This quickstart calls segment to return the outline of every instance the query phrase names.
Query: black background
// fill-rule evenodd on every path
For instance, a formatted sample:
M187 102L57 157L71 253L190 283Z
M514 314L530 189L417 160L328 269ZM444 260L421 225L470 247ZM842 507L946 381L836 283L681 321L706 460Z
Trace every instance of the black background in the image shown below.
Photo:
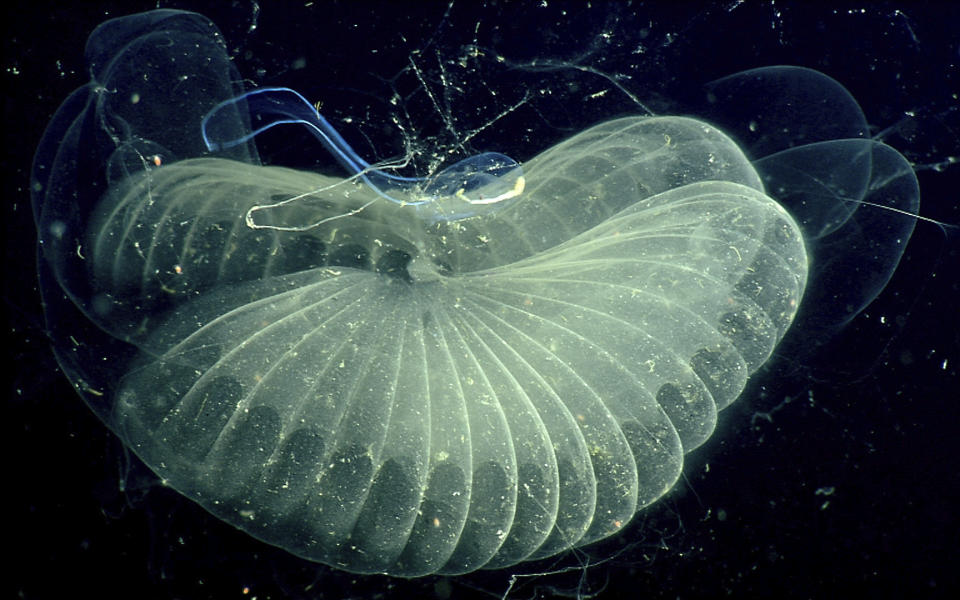
M709 4L600 5L593 9L553 2L541 11L498 3L455 3L450 19L500 25L496 50L512 58L548 54L570 60L603 29L649 41L653 52L640 58L646 78L661 76L672 91L687 76L700 80L765 64L795 63L824 71L847 85L879 132L913 114L890 138L916 165L923 195L920 214L945 225L920 221L898 272L880 298L815 354L777 357L722 417L712 441L692 454L678 487L616 538L581 553L523 571L570 569L567 573L519 578L510 598L570 596L681 598L729 596L824 597L947 597L958 590L960 394L960 268L960 166L943 164L959 154L960 10L952 3L736 3ZM67 5L31 1L3 8L3 233L8 382L4 427L8 534L0 596L46 598L91 594L103 598L275 598L500 597L507 589L509 573L482 573L460 578L431 577L412 581L344 574L294 558L237 532L157 482L117 441L72 391L47 348L34 266L36 241L29 196L29 166L35 144L60 101L88 79L81 50L89 32L105 19L155 7L151 2L96 2ZM447 4L299 3L245 3L163 2L163 6L198 10L217 23L238 53L238 69L260 83L303 88L312 84L329 93L332 110L349 110L351 89L372 89L370 69L383 76L403 68L409 48L370 57L369 46L395 44L401 31L414 47L433 32ZM498 148L521 160L556 141L504 136ZM597 120L592 112L552 126L555 140ZM600 51L585 61L608 72L626 72L630 64L615 64ZM276 65L293 55L314 57L307 69L285 72ZM657 104L639 77L624 84Z

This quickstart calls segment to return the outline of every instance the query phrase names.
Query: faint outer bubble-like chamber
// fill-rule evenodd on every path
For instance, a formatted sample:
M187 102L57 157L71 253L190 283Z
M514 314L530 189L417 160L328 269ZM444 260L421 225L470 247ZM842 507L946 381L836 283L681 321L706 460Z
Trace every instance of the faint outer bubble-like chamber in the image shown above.
M913 220L877 233L855 221L858 201L916 210L916 180L903 156L864 135L866 124L855 102L837 82L807 68L775 67L740 73L713 83L710 121L674 116L629 116L596 124L546 149L534 148L522 165L497 152L475 153L429 173L401 177L383 165L366 163L308 103L275 88L273 97L245 89L216 26L198 13L159 10L108 21L91 34L87 54L92 80L62 104L36 153L33 189L41 246L41 283L54 350L65 373L97 414L159 477L221 519L262 540L305 558L354 572L415 576L499 568L560 553L613 535L675 485L686 454L711 437L720 411L735 400L790 327L806 291L827 325L847 319L880 291L903 251ZM349 170L343 177L262 164L255 144L260 127L309 127ZM807 248L857 255L865 234L872 235L863 284L808 258ZM830 99L802 114L773 99L792 88ZM769 127L765 136L734 138L757 111L790 127ZM822 291L842 284L848 295L841 307ZM819 130L827 116L841 122Z

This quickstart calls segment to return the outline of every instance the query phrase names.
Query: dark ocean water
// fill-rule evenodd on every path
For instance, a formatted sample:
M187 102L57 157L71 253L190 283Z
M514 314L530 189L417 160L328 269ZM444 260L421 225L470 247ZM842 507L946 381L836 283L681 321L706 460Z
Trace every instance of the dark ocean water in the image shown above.
M778 352L725 413L710 441L692 454L676 488L619 535L584 551L511 571L405 580L346 574L290 556L234 530L157 481L88 410L60 372L46 341L35 271L36 238L29 198L29 163L46 123L69 92L88 81L82 47L93 28L106 19L156 7L150 2L20 3L3 9L4 215L3 224L8 385L5 427L10 505L3 597L50 598L87 594L103 598L497 598L506 592L511 574L520 573L510 598L889 597L950 597L960 589L958 435L960 431L960 165L960 8L953 2L676 4L672 3L597 3L591 8L572 3L361 3L160 3L205 14L221 27L239 71L258 85L285 85L323 97L323 109L344 119L371 119L357 135L385 154L403 146L390 116L437 121L435 136L442 140L442 117L475 118L463 131L492 120L507 107L477 92L477 85L509 90L513 81L468 82L456 62L475 46L547 74L553 102L533 89L535 110L514 112L485 129L476 141L521 160L602 119L639 113L639 102L656 112L684 109L705 82L748 68L790 63L820 70L844 84L859 102L876 136L897 148L914 164L921 187L921 216L898 270L880 296L848 324L812 341L793 331L788 354ZM277 159L311 164L314 149L280 148ZM424 82L447 93L435 102L421 93Z

